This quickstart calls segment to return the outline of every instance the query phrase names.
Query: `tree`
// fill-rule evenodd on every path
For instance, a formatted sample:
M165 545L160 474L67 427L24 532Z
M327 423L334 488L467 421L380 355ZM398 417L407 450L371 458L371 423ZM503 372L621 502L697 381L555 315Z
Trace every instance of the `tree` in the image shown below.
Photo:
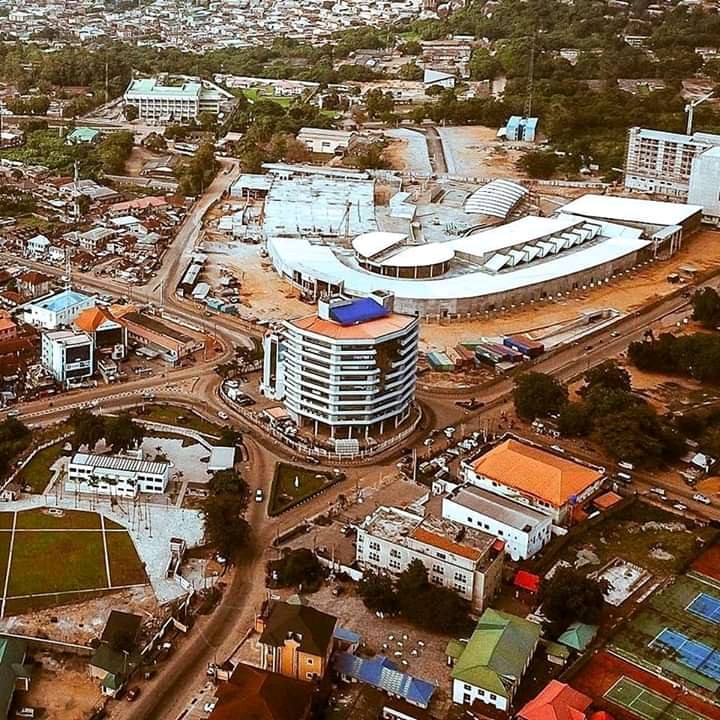
M550 580L546 579L542 582L539 593L539 597L544 615L553 623L560 627L566 627L573 622L597 623L604 604L603 588L600 583L587 577L581 572L571 567L558 567Z
M558 426L558 430L563 437L580 437L588 435L591 431L593 426L593 420L589 408L585 402L572 402L563 406L559 413Z
M539 417L546 417L551 414L558 413L567 402L568 394L566 388L554 378L547 374L535 372L528 372L517 377L513 394L515 409L518 415L524 419L529 421Z
M584 397L591 393L594 389L601 388L609 390L618 390L627 392L631 392L631 378L629 372L618 365L616 361L612 360L606 360L599 365L589 370L584 377L584 386L579 390L579 394Z
M175 171L175 175L180 182L180 189L183 194L192 196L201 194L211 183L217 172L218 164L215 158L213 143L209 140L202 143L192 158L181 164Z
M135 120L139 117L139 111L136 105L130 104L126 104L123 109L123 113L127 121L131 122Z
M227 558L236 558L249 544L251 536L250 526L244 517L245 507L239 495L231 494L229 495L211 495L204 501L203 508L205 515L205 531L206 539L217 548L218 552Z
M212 494L217 495L237 495L242 501L246 510L250 496L250 489L247 483L238 472L232 469L226 469L214 473L211 478L209 484L209 489Z
M533 150L522 156L518 162L519 167L528 174L531 178L546 179L551 178L557 171L560 165L561 159L554 152L538 150Z
M394 100L391 92L384 92L379 88L373 88L366 93L365 98L365 105L368 117L373 120L386 112L392 111L394 106Z
M379 574L367 570L363 575L362 579L358 585L358 591L366 607L373 612L381 612L387 614L396 614L398 611L398 599L394 589L394 584L392 579L389 575Z
M280 587L301 587L302 592L314 592L319 589L325 576L325 570L312 550L305 548L299 548L287 552L282 558L268 563L268 574L272 581L273 586Z
M138 446L142 441L145 435L145 431L143 426L135 422L128 413L121 413L120 415L107 417L104 423L104 432L106 443L112 448L113 452L118 452L125 451L132 447Z
M423 69L415 63L411 62L404 65L398 70L398 78L402 80L411 81L417 81L422 79L424 75Z
M474 50L469 63L469 69L471 78L475 80L493 80L502 69L499 62L487 49L481 47Z
M693 319L701 323L706 327L712 329L717 328L720 323L720 296L714 288L706 287L694 293L692 300L693 312Z
M143 144L150 150L154 152L161 152L167 149L167 142L164 136L156 132L152 132L144 139Z
M0 473L6 473L9 469L10 461L19 453L26 449L29 445L32 439L32 434L28 427L16 418L8 418L0 423Z
M119 131L106 136L100 143L97 149L97 154L102 164L103 171L108 174L121 174L124 170L125 164L132 152L134 140L132 132L126 131Z
M69 418L69 422L73 428L72 446L75 451L81 446L86 445L91 452L98 441L104 437L105 433L105 423L104 418L97 416L88 410L78 409L72 412Z

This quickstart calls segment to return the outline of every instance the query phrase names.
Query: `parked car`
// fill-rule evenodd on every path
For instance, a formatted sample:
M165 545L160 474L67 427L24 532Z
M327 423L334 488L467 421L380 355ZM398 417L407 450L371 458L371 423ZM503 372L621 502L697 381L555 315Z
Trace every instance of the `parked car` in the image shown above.
M127 701L131 702L135 701L140 694L141 691L139 686L134 686L128 690L127 695Z
M700 493L695 493L692 497L694 501L698 502L702 504L709 505L711 504L711 499L708 497Z
M259 488L256 490L255 497L255 501L258 502L262 502L264 499L264 494L263 489Z
M223 411L219 411L217 414L220 419L226 421L230 418L229 417L228 414Z

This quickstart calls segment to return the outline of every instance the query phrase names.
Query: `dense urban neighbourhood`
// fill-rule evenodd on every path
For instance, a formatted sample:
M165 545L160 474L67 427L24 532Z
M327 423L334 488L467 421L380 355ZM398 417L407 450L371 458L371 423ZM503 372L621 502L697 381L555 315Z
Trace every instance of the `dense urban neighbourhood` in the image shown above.
M0 718L261 720L546 720L714 720L718 714L720 590L720 120L720 15L713 4L606 1L296 2L27 2L0 0L0 677Z

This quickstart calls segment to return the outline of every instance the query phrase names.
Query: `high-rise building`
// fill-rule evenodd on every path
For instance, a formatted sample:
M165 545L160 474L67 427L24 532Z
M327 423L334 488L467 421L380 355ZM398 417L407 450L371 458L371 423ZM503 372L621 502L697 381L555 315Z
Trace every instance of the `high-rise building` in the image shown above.
M720 146L720 135L697 132L691 135L666 132L637 127L632 127L629 132L625 172L625 187L629 190L654 194L675 199L687 199L695 159L714 147Z
M269 333L264 340L265 357L262 390L267 396L282 400L291 417L300 426L312 426L315 432L328 432L331 438L366 438L391 431L408 418L414 405L419 324L417 318L399 315L391 311L392 297L350 299L337 296L319 300L317 314L283 323L281 330Z

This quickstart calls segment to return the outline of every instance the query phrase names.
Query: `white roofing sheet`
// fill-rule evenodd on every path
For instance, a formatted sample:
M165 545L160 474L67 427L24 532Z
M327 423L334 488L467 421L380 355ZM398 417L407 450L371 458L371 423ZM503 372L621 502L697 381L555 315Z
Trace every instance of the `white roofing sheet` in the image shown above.
M465 237L450 242L456 252L461 252L468 255L483 256L493 252L504 250L517 245L534 241L547 236L564 231L584 221L582 218L575 218L567 216L547 218L536 216L527 216L518 220L482 231L477 232Z
M366 258L371 258L403 242L407 239L407 235L403 233L398 233L377 231L360 234L352 240L352 246L356 253Z
M416 267L432 265L450 261L454 256L454 252L450 246L446 243L429 243L429 244L414 246L408 246L398 252L385 260L380 264L384 266L403 267Z
M543 262L524 264L511 271L493 275L482 271L428 280L403 279L381 276L348 266L340 261L329 246L312 244L303 238L276 238L269 238L268 248L276 264L284 270L296 269L311 277L335 283L342 279L348 292L360 295L366 295L378 290L387 290L395 293L398 297L412 299L447 299L483 296L527 286L551 281L560 277L592 268L623 257L648 246L650 241L629 237L614 237L590 246L581 246L574 250Z
M632 222L653 225L677 225L703 210L701 206L650 200L591 194L586 194L562 207L563 213L572 213L579 215L622 222Z

